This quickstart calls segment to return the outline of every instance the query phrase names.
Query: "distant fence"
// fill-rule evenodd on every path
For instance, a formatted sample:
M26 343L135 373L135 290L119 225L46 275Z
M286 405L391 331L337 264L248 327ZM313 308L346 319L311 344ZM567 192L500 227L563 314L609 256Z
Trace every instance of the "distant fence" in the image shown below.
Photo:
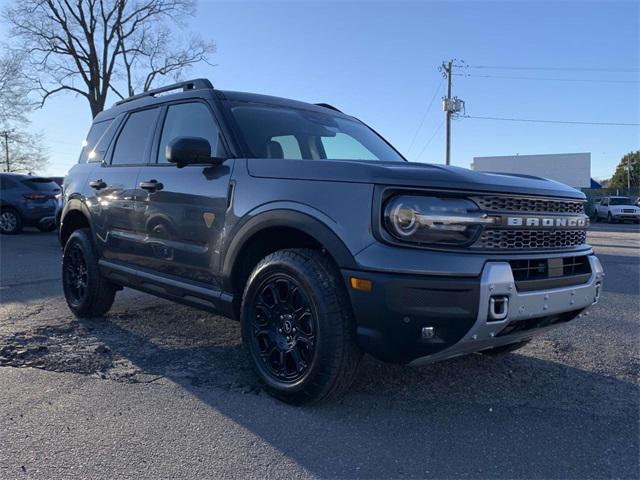
M596 200L607 196L624 196L631 197L635 201L640 195L640 187L628 188L611 188L589 189L582 189L582 191L587 197L587 203L586 208L587 214L592 215L594 211L594 205Z

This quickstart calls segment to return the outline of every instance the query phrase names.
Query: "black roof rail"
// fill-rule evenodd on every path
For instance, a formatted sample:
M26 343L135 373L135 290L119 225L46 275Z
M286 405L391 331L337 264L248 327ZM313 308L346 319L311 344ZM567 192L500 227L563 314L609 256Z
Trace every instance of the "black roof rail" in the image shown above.
M340 113L344 113L342 111L335 107L327 103L317 103L314 105L330 109L336 111Z
M202 89L212 89L214 88L211 82L208 79L200 78L181 82L150 90L127 98L119 101L114 105L120 105L132 101L148 97L153 97L161 93L169 92L169 91L182 89L182 91Z

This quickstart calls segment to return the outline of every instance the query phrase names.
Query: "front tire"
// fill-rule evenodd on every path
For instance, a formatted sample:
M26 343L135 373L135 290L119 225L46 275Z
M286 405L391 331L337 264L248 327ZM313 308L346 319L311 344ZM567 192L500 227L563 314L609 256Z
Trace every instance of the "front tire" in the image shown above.
M267 256L255 267L246 284L241 307L241 322L243 343L250 363L270 394L284 402L298 405L318 402L338 397L349 388L355 376L362 355L356 343L356 329L350 303L338 269L330 258L317 251L304 249L279 250Z
M62 270L63 289L68 306L76 317L83 318L98 317L103 315L112 307L117 287L100 274L97 255L91 239L91 231L85 228L74 231L68 240L64 247Z
M607 222L610 224L616 223L615 222L610 212L609 212L607 216Z
M17 211L12 208L3 208L0 212L0 234L14 235L19 233L22 229L23 224L20 215Z

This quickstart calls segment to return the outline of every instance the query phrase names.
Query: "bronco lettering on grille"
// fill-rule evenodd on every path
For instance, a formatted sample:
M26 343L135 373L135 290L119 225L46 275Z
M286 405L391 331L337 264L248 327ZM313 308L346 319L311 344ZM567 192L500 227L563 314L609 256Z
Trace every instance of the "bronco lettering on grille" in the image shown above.
M569 227L586 227L588 219L586 216L556 217L523 216L522 216L506 216L506 225L513 227L542 227L546 228Z

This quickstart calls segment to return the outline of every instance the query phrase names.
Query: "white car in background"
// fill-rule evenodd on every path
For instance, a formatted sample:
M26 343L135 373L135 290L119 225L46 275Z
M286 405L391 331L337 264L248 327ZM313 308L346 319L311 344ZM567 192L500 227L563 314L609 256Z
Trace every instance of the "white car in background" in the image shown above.
M600 203L596 205L595 221L605 219L610 223L621 221L629 220L640 223L640 207L635 204L629 197L612 196L610 197L604 197Z

